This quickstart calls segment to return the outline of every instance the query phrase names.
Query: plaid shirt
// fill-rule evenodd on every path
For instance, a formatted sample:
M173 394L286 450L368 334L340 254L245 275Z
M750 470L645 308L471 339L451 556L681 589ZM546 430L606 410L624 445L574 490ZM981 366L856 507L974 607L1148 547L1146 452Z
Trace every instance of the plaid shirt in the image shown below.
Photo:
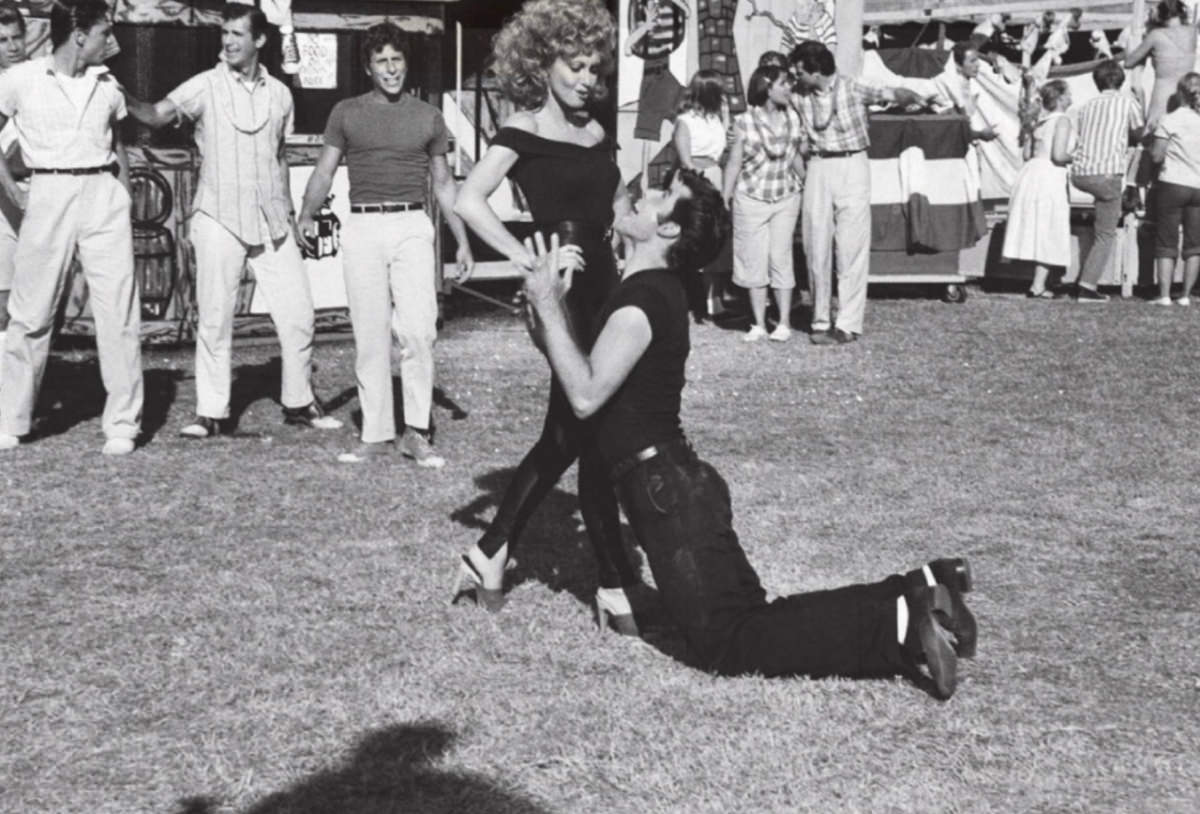
M794 160L800 152L803 136L799 115L791 108L785 109L787 128L777 133L768 126L766 111L761 107L750 107L747 111L734 118L734 131L743 144L742 164L737 183L738 190L755 199L771 203L800 192L802 184L793 167Z
M887 89L867 84L853 78L837 76L831 89L826 92L814 92L794 97L802 120L805 137L811 153L834 152L852 152L866 149L869 145L868 119L867 106L891 100L891 95Z
M294 110L290 89L260 66L253 82L245 83L224 62L185 81L166 96L180 112L195 123L194 137L202 159L194 209L212 217L247 245L262 245L269 238L278 240L290 234L292 204L287 195L288 166L281 154L285 137L293 132ZM265 217L270 235L260 234L260 210Z
M81 78L62 77L55 71L51 57L30 60L12 67L0 77L0 114L10 118L27 165L34 168L87 168L107 165L116 162L112 136L113 123L126 116L124 96L113 78L104 67L88 67ZM72 82L90 85L85 95L75 98L67 89Z

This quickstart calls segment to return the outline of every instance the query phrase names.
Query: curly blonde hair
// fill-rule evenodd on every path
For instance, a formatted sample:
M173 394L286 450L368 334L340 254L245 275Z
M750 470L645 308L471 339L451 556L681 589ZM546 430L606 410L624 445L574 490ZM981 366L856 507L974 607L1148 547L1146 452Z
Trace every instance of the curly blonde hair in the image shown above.
M508 19L493 39L493 69L502 93L520 109L536 109L545 102L548 92L545 73L556 59L595 54L601 58L597 69L603 78L613 72L616 43L616 20L599 0L527 0L518 12ZM602 92L605 83L600 82L596 89Z

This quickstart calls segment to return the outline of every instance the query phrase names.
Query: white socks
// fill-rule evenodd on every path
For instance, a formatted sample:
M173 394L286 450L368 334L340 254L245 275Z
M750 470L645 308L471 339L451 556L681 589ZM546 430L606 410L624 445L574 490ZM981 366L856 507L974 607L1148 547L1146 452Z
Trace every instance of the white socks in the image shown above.
M909 611L907 603L904 596L897 596L896 602L897 638L899 644L904 645L908 629L909 617Z

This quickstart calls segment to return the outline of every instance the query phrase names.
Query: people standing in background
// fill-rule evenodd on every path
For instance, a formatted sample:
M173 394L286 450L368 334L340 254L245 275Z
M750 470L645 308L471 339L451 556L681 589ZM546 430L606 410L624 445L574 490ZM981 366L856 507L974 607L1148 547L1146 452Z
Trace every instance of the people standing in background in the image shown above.
M1119 92L1126 75L1116 60L1109 60L1099 64L1092 72L1093 80L1100 94L1083 104L1076 115L1078 140L1071 167L1071 183L1094 198L1094 238L1075 287L1074 296L1077 303L1104 302L1108 298L1097 290L1099 281L1110 266L1115 255L1116 232L1121 213L1121 205L1129 145L1141 136L1144 123L1141 107L1132 96Z
M693 76L685 93L676 119L673 140L680 166L700 173L719 189L722 182L722 171L720 161L726 150L729 125L729 116L723 77L717 71L705 69L699 71ZM716 259L702 270L699 286L691 286L699 290L703 299L693 304L693 312L698 319L714 316L722 309L720 297L729 269L727 252L723 251Z
M359 451L338 458L349 463L390 451L396 436L391 373L392 323L401 347L400 368L405 426L399 445L402 453L424 468L440 468L445 460L433 451L430 427L434 380L434 344L437 334L435 227L424 207L428 182L458 244L457 259L460 280L469 275L473 264L463 223L453 211L457 188L445 156L450 148L446 125L439 110L403 91L408 70L403 31L388 21L367 29L361 51L364 67L374 86L365 94L337 103L330 114L324 134L324 144L306 188L298 224L303 238L313 242L316 232L314 218L328 194L339 163L345 155L349 174L351 211L342 246L345 284L355 342L355 372L363 419Z
M127 96L130 114L147 126L162 127L183 117L193 122L202 165L189 229L196 256L196 298L199 315L196 343L196 416L179 431L185 438L204 439L219 436L230 409L233 322L237 291L247 263L262 290L279 338L282 370L281 401L285 423L322 429L339 429L341 421L325 413L311 386L314 319L311 291L298 246L285 150L285 138L293 132L294 108L290 90L260 65L259 52L266 44L269 28L263 12L256 7L230 2L222 11L221 55L218 65L185 81L155 105Z
M981 65L978 47L973 41L963 41L955 44L951 50L953 67L950 71L944 72L933 80L940 94L950 102L956 112L967 117L972 141L991 141L997 138L997 133L979 110L979 99L982 92L977 80Z
M1070 245L1068 171L1075 145L1074 130L1066 112L1071 102L1069 88L1063 80L1051 80L1039 89L1043 113L1025 147L1025 161L1013 185L1002 252L1004 259L1029 261L1035 264L1034 277L1027 297L1053 299L1053 292L1046 286L1051 266L1064 268L1070 263Z
M1190 306L1190 294L1200 274L1200 73L1189 72L1180 79L1177 88L1179 107L1161 118L1154 130L1149 149L1151 160L1162 167L1155 186L1156 204L1156 238L1154 251L1160 296L1154 303L1160 305L1171 305L1170 292L1179 251L1179 228L1183 228L1182 254L1185 264L1182 294L1174 303L1183 306Z
M819 345L841 345L856 341L863 333L871 235L868 105L891 101L906 106L925 101L910 89L879 87L837 74L834 55L822 42L805 41L796 46L788 56L801 94L794 99L804 127L808 161L802 208L802 234L814 302L811 341ZM833 256L836 251L839 306L835 323L831 322L832 276Z
M15 269L14 262L17 240L24 199L14 200L0 187L0 360L3 356L8 321L8 301ZM0 75L15 65L26 60L26 23L23 15L11 0L1 0L0 5ZM28 188L14 125L10 123L0 133L0 161L8 162L9 171L17 182L18 191L27 195Z
M793 237L800 210L800 194L804 184L802 151L804 136L799 116L790 104L793 83L785 70L771 66L756 68L747 83L747 110L734 119L733 140L723 179L723 199L732 210L733 230L733 282L748 291L754 321L742 340L753 343L765 337L782 342L791 338L790 313L794 284ZM775 328L768 334L766 319L768 287L773 291L780 318Z
M648 179L651 145L660 139L662 123L674 117L683 89L670 68L670 56L684 41L686 20L690 12L686 0L633 0L631 28L625 44L625 54L640 57L643 61L643 72L638 94L638 105L634 133L634 137L643 141L641 168L641 188L643 192L648 188Z
M0 76L0 129L11 118L21 149L33 172L15 254L15 270L8 306L10 320L2 362L4 383L0 393L0 450L13 448L31 431L34 407L48 361L54 313L76 254L88 285L102 379L107 395L102 418L105 455L127 455L134 450L143 408L143 380L140 349L140 303L135 280L127 161L116 124L127 114L121 89L102 64L112 29L106 0L58 0L49 11L52 55L15 66ZM26 196L15 184L6 162L0 161L0 185L11 199L19 201Z

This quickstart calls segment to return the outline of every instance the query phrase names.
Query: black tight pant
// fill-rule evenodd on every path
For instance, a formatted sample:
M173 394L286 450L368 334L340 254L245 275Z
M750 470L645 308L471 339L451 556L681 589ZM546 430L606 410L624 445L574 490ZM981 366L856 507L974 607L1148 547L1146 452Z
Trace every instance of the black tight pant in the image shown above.
M596 558L599 586L613 588L637 583L640 578L629 561L622 543L618 504L614 488L602 463L587 423L576 417L560 384L552 377L549 401L541 436L519 464L491 523L479 542L480 548L490 559L506 541L511 557L516 542L533 512L573 462L579 458L578 490L581 513ZM617 279L613 270L606 275L589 261L588 269L575 278L577 286L568 295L566 304L576 337L586 337L588 349L596 329L595 322L605 297Z

